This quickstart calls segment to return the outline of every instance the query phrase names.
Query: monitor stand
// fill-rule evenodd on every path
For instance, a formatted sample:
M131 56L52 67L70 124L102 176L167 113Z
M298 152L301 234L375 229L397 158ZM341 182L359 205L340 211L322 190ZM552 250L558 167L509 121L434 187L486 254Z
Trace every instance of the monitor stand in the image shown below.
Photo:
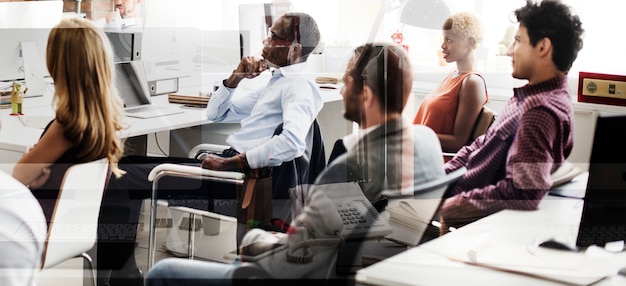
M28 90L24 95L24 97L30 97L43 96L46 91L46 84L41 70L37 68L37 64L41 62L37 53L36 47L34 42L30 41L24 41L20 42L21 48L21 56L22 56L25 85Z

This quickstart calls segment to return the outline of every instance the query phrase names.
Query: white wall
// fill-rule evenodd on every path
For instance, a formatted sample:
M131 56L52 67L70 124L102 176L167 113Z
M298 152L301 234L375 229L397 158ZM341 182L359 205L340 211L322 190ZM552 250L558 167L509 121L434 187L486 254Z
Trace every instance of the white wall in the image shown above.
M620 37L616 34L622 26L621 17L626 8L626 1L600 0L591 1L583 0L564 0L565 3L572 5L580 17L587 32L585 36L585 44L571 72L583 71L625 73L626 55L620 51L626 44L626 38ZM376 16L379 11L381 0L295 0L291 0L293 10L310 13L318 21L325 45L330 46L355 46L368 40ZM194 26L205 30L238 29L238 6L242 4L272 2L268 0L178 0L174 6L171 1L161 0L146 1L146 26ZM446 0L453 12L472 11L480 15L485 27L485 36L483 44L484 61L480 67L486 71L498 71L507 72L506 61L496 57L498 45L510 23L511 12L524 4L524 0ZM405 0L382 0L386 8L385 17L377 35L376 40L390 40L390 34L399 29L404 32L405 38L410 47L410 53L414 62L421 66L439 69L435 51L440 47L440 32L406 26L398 23L398 9L393 10Z

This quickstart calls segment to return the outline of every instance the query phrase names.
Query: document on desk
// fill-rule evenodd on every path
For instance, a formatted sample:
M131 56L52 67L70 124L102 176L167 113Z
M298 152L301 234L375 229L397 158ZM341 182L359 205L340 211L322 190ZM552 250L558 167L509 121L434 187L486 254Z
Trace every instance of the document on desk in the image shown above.
M430 199L423 199L421 200L411 200L401 201L398 205L386 207L389 214L389 224L393 231L390 235L385 237L389 239L406 245L413 246L418 245L420 240L432 218L432 213L428 211L428 205L432 205L434 203L439 204Z
M55 118L55 114L49 114L45 115L20 115L19 118L23 125L27 127L31 127L34 128L43 129Z
M575 252L549 249L531 245L530 246L503 242L485 242L461 252L450 255L449 259L457 261L504 271L511 272L574 285L589 285L616 273L615 267L606 259L583 252Z

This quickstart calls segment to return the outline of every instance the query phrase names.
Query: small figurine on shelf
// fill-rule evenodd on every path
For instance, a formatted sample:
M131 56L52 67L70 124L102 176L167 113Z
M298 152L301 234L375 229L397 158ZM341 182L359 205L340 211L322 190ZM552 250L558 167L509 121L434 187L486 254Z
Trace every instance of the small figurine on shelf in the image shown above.
M396 30L396 32L391 35L393 42L403 47L408 53L409 49L409 46L406 44L404 44L404 39L403 33L398 30Z
M23 91L21 91L21 84L14 82L12 86L11 97L11 101L12 113L9 115L23 115L22 108L23 97L26 92L27 92L28 88L27 88Z

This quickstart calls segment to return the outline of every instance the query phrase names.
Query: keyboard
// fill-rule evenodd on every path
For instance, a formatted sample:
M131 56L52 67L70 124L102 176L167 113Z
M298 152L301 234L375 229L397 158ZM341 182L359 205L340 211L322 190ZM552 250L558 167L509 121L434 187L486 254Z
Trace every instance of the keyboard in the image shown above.
M142 106L130 108L125 109L126 112L132 114L138 113L141 112L157 111L162 109L162 108L157 106L151 105L145 105L143 106Z
M140 224L134 223L112 223L110 224L101 224L97 226L97 236L100 241L135 241L137 229ZM89 240L93 238L94 224L90 223L54 223L56 239L62 241L66 241ZM45 237L45 233L48 228L43 225L41 227L33 226L34 230L44 232L40 234L34 234L30 226L23 224L15 234L16 239L29 240L35 237Z
M149 104L148 105L144 105L132 107L125 108L125 113L127 116L141 118L149 118L181 113L184 111L176 106L160 106Z
M591 245L604 246L606 242L622 241L626 240L626 226L587 226L581 228L578 233L577 246L589 246Z
M100 224L98 227L98 237L100 241L108 241L112 242L127 241L135 241L136 237L137 229L140 224L134 223L111 223L109 224Z
M356 238L381 237L390 234L392 231L385 220L378 213L370 202L363 196L362 198L352 198L348 197L336 202L336 207L342 220L344 226L341 234L345 239Z

